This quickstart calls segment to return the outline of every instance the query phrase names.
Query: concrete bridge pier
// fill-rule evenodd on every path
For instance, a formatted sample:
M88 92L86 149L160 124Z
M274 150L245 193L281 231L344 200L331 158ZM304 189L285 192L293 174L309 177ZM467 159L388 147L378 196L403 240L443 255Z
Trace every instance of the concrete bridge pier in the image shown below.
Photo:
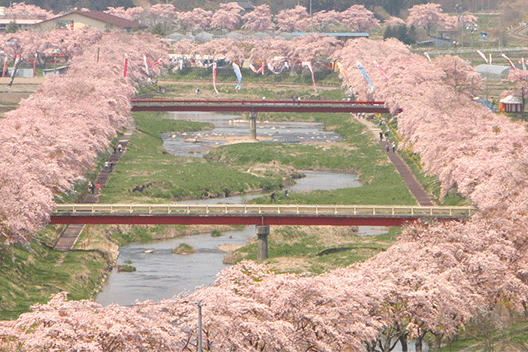
M257 122L258 113L256 112L249 112L249 134L251 139L256 140L257 132L256 133L257 127Z
M270 230L269 225L256 225L256 233L258 237L257 258L257 260L261 261L267 259L268 257L268 238L269 232Z

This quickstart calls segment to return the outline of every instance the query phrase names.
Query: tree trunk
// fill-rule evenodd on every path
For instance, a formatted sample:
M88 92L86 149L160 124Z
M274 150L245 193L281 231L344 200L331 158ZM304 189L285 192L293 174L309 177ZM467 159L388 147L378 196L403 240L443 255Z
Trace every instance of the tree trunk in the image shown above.
M408 352L408 345L407 336L406 334L402 334L399 338L400 343L401 343L402 352Z
M415 352L422 352L422 348L423 336L418 336L415 343Z

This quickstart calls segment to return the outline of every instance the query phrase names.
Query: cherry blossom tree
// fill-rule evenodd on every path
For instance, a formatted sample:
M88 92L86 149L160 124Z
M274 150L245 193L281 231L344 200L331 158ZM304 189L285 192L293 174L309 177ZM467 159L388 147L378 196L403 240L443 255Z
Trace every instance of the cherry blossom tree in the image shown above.
M115 16L133 21L137 21L141 19L142 18L145 11L145 9L141 7L131 7L126 9L123 7L108 7L108 8L105 12Z
M193 41L189 40L182 40L176 42L172 44L172 48L175 54L191 54L196 51L197 46L196 45Z
M406 24L405 21L398 17L392 16L389 19L385 20L384 25L387 27L394 26L398 26Z
M269 5L265 4L255 7L253 11L249 12L242 16L242 20L245 22L243 28L256 32L264 32L274 27L272 20L272 16Z
M333 10L329 11L319 11L314 13L312 17L308 17L301 19L300 24L299 24L301 28L306 29L322 31L332 30L338 27L340 23L342 17L341 13L340 13Z
M343 42L336 38L327 36L314 34L314 35L301 36L297 38L295 38L291 46L291 49L287 56L292 64L295 61L304 61L311 60L315 71L325 67L327 67L330 61L330 58L334 52L343 46Z
M35 5L29 4L24 3L26 2L22 2L16 3L15 1L11 6L6 8L5 12L9 17L16 18L37 18L48 19L56 16L53 12L45 10Z
M510 70L507 78L508 80L509 81L514 83L516 89L523 89L528 92L528 71L526 70L521 70L515 69L517 70Z
M264 62L274 70L279 70L284 67L285 62L290 68L292 64L289 57L292 50L292 42L284 39L266 38L254 43L249 53L249 61L253 63L258 62Z
M20 103L20 107L7 113L1 124L0 140L5 151L0 158L0 162L6 166L2 172L3 183L0 190L4 200L0 208L0 232L5 242L24 241L32 237L39 227L48 221L55 195L68 190L93 166L94 157L107 147L116 130L126 125L130 108L129 98L134 94L133 82L143 76L143 55L154 56L154 60L166 55L166 48L151 36L143 34L124 39L124 33L89 30L72 35L78 40L74 50L77 54L70 64L68 72L65 76L47 79L35 94ZM121 79L122 65L122 55L127 52L130 58L129 80ZM81 45L80 36L85 37L83 41L94 45ZM96 62L96 50L101 52L100 61ZM159 73L159 69L154 69L154 73ZM69 40L63 40L65 46Z
M238 27L240 23L242 18L241 13L243 9L237 2L221 3L220 5L220 9L214 12L211 19L211 27L223 30L232 30Z
M280 11L275 17L277 25L281 31L290 32L298 31L302 29L302 20L310 17L305 7L299 5L294 8Z
M352 30L362 32L366 32L370 30L379 26L379 20L377 20L372 12L368 10L362 5L354 5L349 8L341 13L341 23L348 28Z
M456 90L466 95L471 98L478 96L482 85L480 74L474 70L470 64L464 61L457 56L446 55L435 59L435 64L443 69L446 74L447 74L445 82Z
M243 61L246 56L246 54L242 47L243 43L238 40L229 38L220 39L204 43L204 44L197 46L195 50L202 55L208 55L213 56L214 61L223 57L228 61Z
M196 8L191 11L185 12L180 12L177 17L182 20L183 24L189 27L193 30L197 30L201 29L202 30L210 27L212 14L212 11L207 11L201 8Z
M141 22L146 24L149 28L153 28L159 26L165 31L166 31L172 28L177 17L177 12L173 4L157 4L150 7L142 13Z
M445 19L440 4L430 3L421 5L414 5L409 11L409 15L407 18L407 26L415 25L417 26L424 27L427 31L428 36L433 26L439 25L443 23Z

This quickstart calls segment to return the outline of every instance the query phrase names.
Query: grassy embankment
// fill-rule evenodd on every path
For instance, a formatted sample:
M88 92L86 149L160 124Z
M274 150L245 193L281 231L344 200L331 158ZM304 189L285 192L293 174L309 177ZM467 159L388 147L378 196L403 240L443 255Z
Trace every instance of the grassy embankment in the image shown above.
M49 249L59 229L50 226L47 230L37 236L37 240L25 245L0 246L0 320L16 319L21 313L27 312L30 305L47 302L51 295L63 291L68 291L70 299L84 299L94 297L107 273L107 268L112 264L112 260L107 253L95 250L62 253Z

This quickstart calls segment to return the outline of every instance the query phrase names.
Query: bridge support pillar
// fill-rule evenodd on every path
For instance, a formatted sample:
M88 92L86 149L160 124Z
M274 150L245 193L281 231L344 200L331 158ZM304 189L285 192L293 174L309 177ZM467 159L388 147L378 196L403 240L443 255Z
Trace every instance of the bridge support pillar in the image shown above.
M264 260L268 258L268 237L270 229L269 230L269 225L257 225L256 228L256 233L258 237L257 258L258 261Z
M258 113L256 112L249 112L249 134L251 139L256 140L257 132L256 133L257 127L257 122Z

